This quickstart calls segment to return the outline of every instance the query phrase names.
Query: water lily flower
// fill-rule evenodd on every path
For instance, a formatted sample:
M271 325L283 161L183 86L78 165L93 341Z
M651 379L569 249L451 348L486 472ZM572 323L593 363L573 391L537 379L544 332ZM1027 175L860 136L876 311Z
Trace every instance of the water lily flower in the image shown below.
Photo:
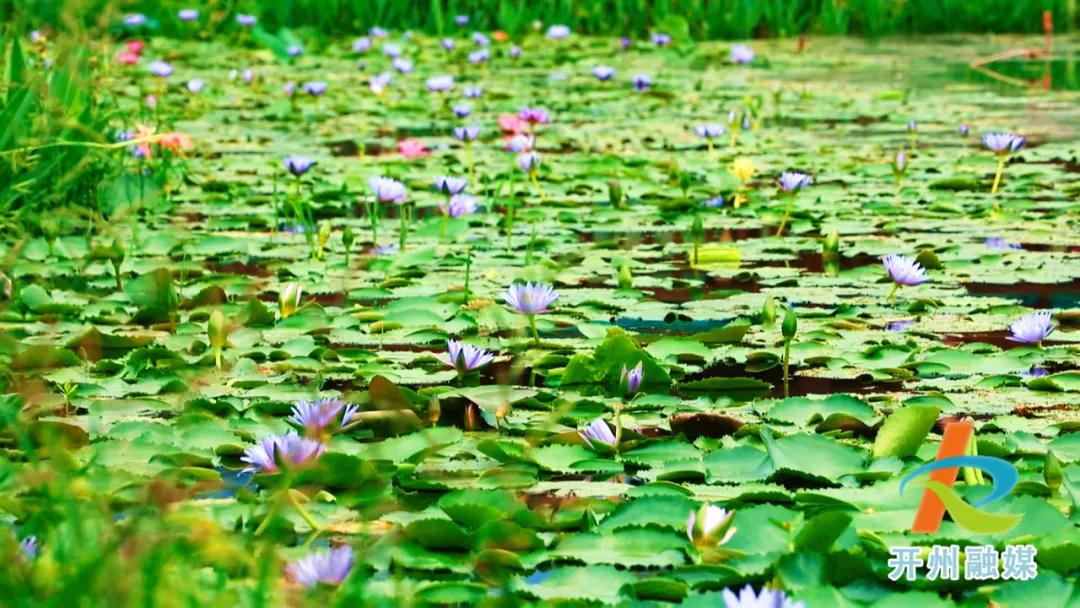
M472 40L476 45L481 46L490 46L490 39L484 33L476 31L472 35Z
M293 81L286 81L283 85L282 89L287 97L292 97L295 93L297 84Z
M519 153L530 151L535 147L535 136L523 134L519 134L510 138L507 143L507 150L512 152Z
M455 195L464 191L468 183L468 179L449 176L438 176L434 178L435 189L444 194L451 195Z
M751 179L757 168L749 158L738 158L733 161L731 169L732 174L744 185Z
M651 79L648 75L642 74L635 74L632 78L633 89L638 92L647 92L651 86Z
M399 204L405 202L408 193L405 185L395 179L384 177L373 177L369 179L369 185L378 201L383 203L390 202Z
M465 87L462 92L463 96L468 99L476 99L481 97L483 92L481 87L477 86L472 86L468 87Z
M429 153L424 144L421 140L410 138L398 140L398 152L404 159L410 159L425 156Z
M306 173L315 163L315 161L307 157L301 156L286 156L283 161L283 165L287 171L297 177L299 177Z
M672 39L670 35L663 33L655 33L650 37L653 43L658 46L665 46L671 43Z
M178 10L177 15L179 20L189 22L196 21L199 17L199 12L197 9L189 8Z
M469 116L471 112L471 105L467 103L462 103L453 105L451 109L454 115L459 118L465 118Z
M325 450L325 446L320 442L312 439L304 438L291 431L282 435L272 435L265 437L257 444L248 448L240 459L250 465L243 472L277 473L282 467L301 466L317 460Z
M991 193L996 194L1000 185L1004 170L1007 157L1012 153L1014 153L1023 148L1026 143L1026 137L1018 134L1012 133L998 132L996 133L987 133L983 135L982 140L985 146L997 154L999 158L999 162L992 188Z
M380 26L374 26L369 29L369 35L373 37L380 38L384 38L388 36L388 31Z
M705 502L697 511L691 510L687 520L687 536L697 549L726 544L737 531L732 525L735 513Z
M501 296L506 304L526 315L534 315L548 312L548 307L560 296L549 284L527 282L523 284L513 284Z
M615 75L616 71L614 68L604 65L598 65L593 68L592 72L595 78L600 81L608 81Z
M279 293L278 299L279 301L279 311L282 319L287 318L298 311L301 305L303 288L299 283L291 282L285 285Z
M293 58L298 57L303 54L304 51L302 46L298 45L291 45L287 47L286 52L288 56Z
M19 548L24 557L28 560L33 560L37 556L39 549L39 542L37 536L28 536L20 541Z
M532 173L537 170L541 162L539 154L534 151L528 151L518 155L516 162L521 170L528 173Z
M413 69L414 65L412 61L402 58L397 58L392 61L392 67L400 73L405 74L410 73Z
M633 42L629 37L620 37L620 44L621 48L625 50L630 48Z
M477 125L469 125L467 126L455 127L452 131L453 137L459 141L468 142L474 141L478 138L480 131L480 127Z
M369 250L371 254L379 256L384 256L396 254L398 250L398 245L391 243L389 244L379 245L374 247Z
M1010 242L1006 241L1003 237L990 237L984 240L984 244L989 247L994 249L1011 250L1018 250L1022 249L1022 245L1020 243Z
M352 51L358 53L362 53L370 50L372 46L372 42L371 38L367 37L360 37L355 40L352 44Z
M702 203L703 206L713 208L723 207L726 203L725 199L722 195L718 195L705 200Z
M516 134L525 133L529 128L529 124L516 115L510 114L501 114L498 118L498 124L501 132L509 134Z
M487 47L470 52L467 57L467 58L470 63L479 64L486 62L490 58L490 53Z
M590 448L614 449L617 440L615 435L603 418L597 418L592 421L582 430L577 433Z
M300 401L293 406L289 420L299 426L306 429L312 434L317 434L333 427L339 429L348 425L359 412L358 406L345 404L339 399L325 399L314 402Z
M158 138L158 143L161 148L168 150L174 153L192 149L193 145L191 139L187 134L179 132L169 132L161 134Z
M909 120L907 124L907 130L910 132L916 132L918 128L918 124L916 120Z
M550 39L557 40L564 39L570 36L571 32L570 28L566 25L556 24L549 27L546 32L546 36Z
M447 343L447 352L435 356L445 364L456 369L460 375L483 367L490 363L495 357L494 353L451 338Z
M319 80L313 81L306 82L301 85L301 89L307 94L314 97L320 96L325 93L328 88L328 84L326 81Z
M1039 344L1055 330L1052 321L1052 312L1048 310L1041 310L1025 315L1008 326L1012 336L1007 337L1008 340L1025 344Z
M126 50L118 52L115 58L116 62L122 65L134 65L138 63L140 59L140 55Z
M382 46L383 53L387 56L393 59L400 58L402 51L400 45L393 43L387 43Z
M509 48L508 53L510 57L516 59L520 57L522 50L519 46L514 45Z
M443 214L451 218L458 218L475 212L477 208L477 202L476 198L468 194L457 194L450 197L445 203L439 201L438 206Z
M159 60L157 60L148 64L147 68L150 73L160 78L166 78L172 74L174 70L172 65L167 62Z
M887 331L900 332L905 331L915 324L913 319L902 319L901 320L893 321L888 323L883 327Z
M243 71L242 76L242 81L246 84L250 84L254 81L255 77L255 73L252 69L248 68Z
M636 394L643 380L643 361L639 361L636 366L628 370L624 364L620 374L620 385L624 386L626 394L631 395Z
M958 130L960 135L964 137L968 136L971 127L967 124L961 124Z
M291 580L306 587L312 588L321 583L327 585L339 585L347 579L353 563L353 552L350 546L343 545L332 549L313 552L302 558L287 565L286 572Z
M188 81L187 88L191 93L196 94L200 93L205 87L205 82L201 79L196 78Z
M726 131L723 125L715 123L708 123L706 124L697 125L693 127L693 132L700 137L712 139L720 136Z
M381 93L388 86L394 82L394 77L392 73L388 72L383 72L372 77L369 81L369 86L372 91L377 94Z
M797 192L806 187L811 183L811 178L806 174L794 171L784 171L778 179L778 184L783 191L791 193Z
M755 53L749 46L742 44L735 44L730 47L730 53L729 57L731 62L735 64L742 65L752 62L755 57Z
M890 254L882 258L883 265L890 277L894 281L894 285L886 299L891 300L900 286L915 286L927 281L929 277L921 264L906 256L898 254Z
M469 23L470 17L467 15L455 15L455 23L460 27L464 27Z
M448 91L454 87L454 77L447 75L442 75L440 76L435 76L427 79L426 86L429 91L436 92L443 92Z
M540 108L525 107L520 110L518 116L520 119L531 125L542 124L548 124L550 121L550 117L549 113L546 109Z
M240 25L246 27L251 27L257 24L257 17L253 15L247 14L238 14L236 17L236 22Z
M455 48L456 44L454 40L450 38L444 38L440 40L440 44L445 51L451 51Z
M756 595L751 585L746 585L737 595L729 589L724 589L722 595L726 608L806 608L805 602L790 600L783 591L764 588Z
M130 28L136 28L140 27L146 23L147 19L145 15L140 13L134 13L123 16L123 24Z

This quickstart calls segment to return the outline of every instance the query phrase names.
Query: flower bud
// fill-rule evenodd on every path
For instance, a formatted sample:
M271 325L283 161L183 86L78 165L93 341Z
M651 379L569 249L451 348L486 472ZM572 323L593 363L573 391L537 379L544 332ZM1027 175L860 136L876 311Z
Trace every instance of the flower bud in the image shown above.
M787 308L782 324L781 330L785 341L789 341L793 339L796 334L797 328L797 317L792 308Z
M762 326L766 328L771 328L774 324L777 317L776 304L775 299L770 295L766 297L766 298L763 304L761 314L762 322Z
M302 288L299 284L290 282L285 285L279 294L279 311L282 319L286 319L297 311L300 306L302 295Z
M621 206L623 199L623 191L619 181L613 179L608 182L608 195L610 204L614 207L617 208Z
M629 265L625 263L619 266L618 275L618 287L621 289L631 289L633 284L631 271Z
M728 542L737 530L732 525L735 513L705 502L697 511L690 511L687 523L687 535L696 548L701 548L722 545Z

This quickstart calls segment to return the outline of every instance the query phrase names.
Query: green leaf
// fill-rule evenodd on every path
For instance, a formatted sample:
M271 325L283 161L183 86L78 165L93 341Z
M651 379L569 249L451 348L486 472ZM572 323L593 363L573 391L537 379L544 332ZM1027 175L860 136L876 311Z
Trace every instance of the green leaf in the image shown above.
M933 406L905 405L895 411L886 418L878 432L873 448L873 457L877 458L889 456L895 456L902 457L914 455L922 445L940 414L940 410Z

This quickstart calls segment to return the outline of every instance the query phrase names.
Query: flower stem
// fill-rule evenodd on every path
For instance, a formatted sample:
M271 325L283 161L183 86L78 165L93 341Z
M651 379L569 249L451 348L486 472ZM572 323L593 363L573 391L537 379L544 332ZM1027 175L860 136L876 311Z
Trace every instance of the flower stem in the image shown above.
M408 230L409 212L408 203L402 203L399 210L400 214L399 248L402 253L405 250L408 236Z
M791 340L789 339L784 341L783 366L783 375L784 397L787 398L790 396L789 385L789 372L790 356Z
M529 322L530 327L534 342L538 346L540 343L539 335L535 321L535 313L527 315Z
M467 246L466 270L465 274L464 295L464 305L469 305L470 289L470 280L472 260L471 245Z
M892 287L887 296L887 301L890 302L894 299L895 295L900 287L900 283L894 283L893 287Z
M991 194L997 194L1005 167L1006 157L1003 153L999 157L999 161L992 187ZM996 201L994 206L1000 206Z
M795 197L793 194L788 194L788 202L780 224L776 233L777 237L781 236L786 226L791 213L793 209L793 204Z
M472 142L468 140L465 144L466 161L468 169L469 183L475 185L474 164L473 159Z
M545 194L537 178L537 171L531 171L529 173L531 182L536 190L541 202L545 202L546 198Z
M268 526L270 522L276 514L279 507L280 498L278 493L275 493L272 498L269 509L263 520L254 532L255 537L262 534Z
M299 502L296 498L291 489L286 489L286 494L290 503L297 512L312 529L314 531L318 531L322 528Z

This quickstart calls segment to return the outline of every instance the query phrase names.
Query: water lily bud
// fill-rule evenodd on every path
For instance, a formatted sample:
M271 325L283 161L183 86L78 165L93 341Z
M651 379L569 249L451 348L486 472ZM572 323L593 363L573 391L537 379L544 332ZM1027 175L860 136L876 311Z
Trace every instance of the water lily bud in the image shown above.
M703 238L705 233L702 220L700 216L695 215L695 217L691 227L691 235L695 240L699 240Z
M789 341L793 339L797 330L797 316L791 308L787 308L782 324L781 330L785 341Z
M618 285L620 289L632 289L632 276L630 268L628 264L624 263L619 267L618 274Z
M624 364L620 375L620 385L623 387L626 394L631 396L637 393L643 380L643 361L639 361L632 369L628 369Z
M608 182L608 191L609 201L612 206L616 208L621 206L623 199L623 192L619 181L613 179Z
M226 325L226 319L220 309L215 309L211 314L208 323L208 327L207 331L211 347L215 349L222 349L226 346L228 332Z
M347 251L351 250L352 246L355 241L355 234L351 226L346 226L342 233L342 242L344 247Z
M701 548L722 545L728 542L737 530L732 525L735 513L705 502L697 511L691 511L687 521L687 535L696 548Z
M297 311L300 306L302 295L302 287L296 283L289 283L284 286L279 294L279 311L282 319L286 319Z
M432 395L429 401L428 407L426 411L426 416L429 422L433 425L436 425L441 415L441 404L438 395Z
M685 192L689 189L691 182L691 176L689 172L681 172L679 175L679 188Z
M823 256L835 258L839 251L839 234L835 229L829 233L823 241L822 248Z
M325 219L320 225L317 237L317 246L320 252L323 250L328 242L332 232L332 228L330 222Z
M1046 484L1052 491L1056 493L1062 484L1063 478L1063 473L1061 464L1051 451L1047 451L1044 463L1044 479Z
M775 299L770 295L766 297L766 298L763 304L761 314L763 327L770 328L773 326L777 317L776 304Z

